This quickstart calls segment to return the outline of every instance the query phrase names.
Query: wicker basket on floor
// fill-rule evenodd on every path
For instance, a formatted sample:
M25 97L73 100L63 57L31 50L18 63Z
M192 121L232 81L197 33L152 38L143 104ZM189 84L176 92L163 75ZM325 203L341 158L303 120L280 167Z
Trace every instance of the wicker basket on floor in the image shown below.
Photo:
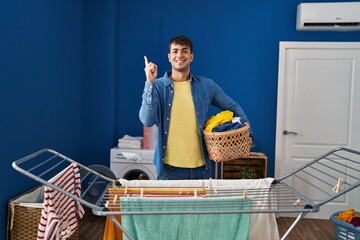
M28 194L35 190L36 188L30 190L19 196L15 198L10 200L8 206L8 215L7 240L32 240L37 239L37 235L38 227L40 221L41 215L41 208L33 207L22 206L18 203L14 203L13 201L23 195ZM67 239L70 240L79 240L79 228ZM13 218L12 221L12 228L10 228L11 222L11 218Z
M210 158L216 162L232 160L247 156L249 155L251 144L250 130L247 124L244 127L234 130L223 132L209 132L203 131L206 145L208 153Z

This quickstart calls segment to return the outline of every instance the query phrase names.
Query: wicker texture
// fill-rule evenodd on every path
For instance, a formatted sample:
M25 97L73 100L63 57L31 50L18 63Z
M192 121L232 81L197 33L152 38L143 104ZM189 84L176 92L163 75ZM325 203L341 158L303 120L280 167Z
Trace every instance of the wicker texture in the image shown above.
M210 158L216 162L232 160L242 157L249 156L251 141L249 127L248 125L244 126L244 127L234 130L223 132L208 132L204 131L204 137L208 153Z
M13 227L10 231L10 240L32 240L37 239L37 235L38 225L40 221L41 213L41 208L32 208L16 205L14 207L14 212ZM67 239L72 240L79 240L79 230L77 230Z
M37 208L21 206L17 203L12 202L16 199L35 190L37 188L34 188L13 199L11 199L8 205L7 234L7 240L32 240L37 239L38 224L39 224L41 216L41 208ZM79 240L79 228L67 239L70 240ZM12 229L10 229L11 213L11 204L15 205L14 206L13 221Z

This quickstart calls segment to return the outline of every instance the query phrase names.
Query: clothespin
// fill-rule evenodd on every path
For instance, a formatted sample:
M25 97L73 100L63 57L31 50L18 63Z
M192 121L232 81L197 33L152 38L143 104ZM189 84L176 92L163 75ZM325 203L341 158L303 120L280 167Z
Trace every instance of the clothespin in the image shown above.
M124 194L125 195L127 195L128 187L125 187Z
M245 188L243 195L243 200L246 201L247 195L247 190Z
M145 189L141 188L140 196L142 199L144 191L144 190Z
M338 193L339 192L341 187L344 183L344 179L340 178L339 177L337 184L333 187L332 191L336 193Z
M205 184L203 180L202 182L202 189L204 193L205 191Z
M114 196L113 204L115 204L117 199L117 195Z
M214 188L214 192L217 196L218 192L217 188Z
M115 180L113 180L112 183L112 188L115 189Z
M293 204L294 207L301 203L301 200L299 199L297 199Z
M198 190L194 189L194 197L197 197L197 191Z
M109 204L109 201L106 201L105 206L105 208L108 208Z

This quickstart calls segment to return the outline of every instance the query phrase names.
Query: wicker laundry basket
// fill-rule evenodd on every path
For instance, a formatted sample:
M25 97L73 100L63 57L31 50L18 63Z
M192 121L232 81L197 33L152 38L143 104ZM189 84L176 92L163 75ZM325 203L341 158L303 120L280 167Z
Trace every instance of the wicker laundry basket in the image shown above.
M8 205L7 230L7 240L32 240L37 239L38 224L39 224L41 216L41 207L34 207L22 206L15 200L22 196L26 194L30 194L38 188L34 188L13 199L10 200ZM67 239L72 240L79 240L79 228Z
M247 156L249 155L251 144L250 129L247 123L244 127L234 130L223 132L209 132L203 131L206 145L208 153L210 158L216 162L232 160Z

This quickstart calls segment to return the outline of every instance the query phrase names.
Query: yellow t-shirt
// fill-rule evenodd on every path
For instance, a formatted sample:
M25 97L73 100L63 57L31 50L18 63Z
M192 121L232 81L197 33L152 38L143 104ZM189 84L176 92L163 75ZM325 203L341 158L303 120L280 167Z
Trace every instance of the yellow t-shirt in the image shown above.
M199 132L197 125L195 110L191 92L190 80L183 82L174 82L174 95L171 112L167 145L165 163L176 167L191 168L199 167L204 165L204 160L201 151Z

